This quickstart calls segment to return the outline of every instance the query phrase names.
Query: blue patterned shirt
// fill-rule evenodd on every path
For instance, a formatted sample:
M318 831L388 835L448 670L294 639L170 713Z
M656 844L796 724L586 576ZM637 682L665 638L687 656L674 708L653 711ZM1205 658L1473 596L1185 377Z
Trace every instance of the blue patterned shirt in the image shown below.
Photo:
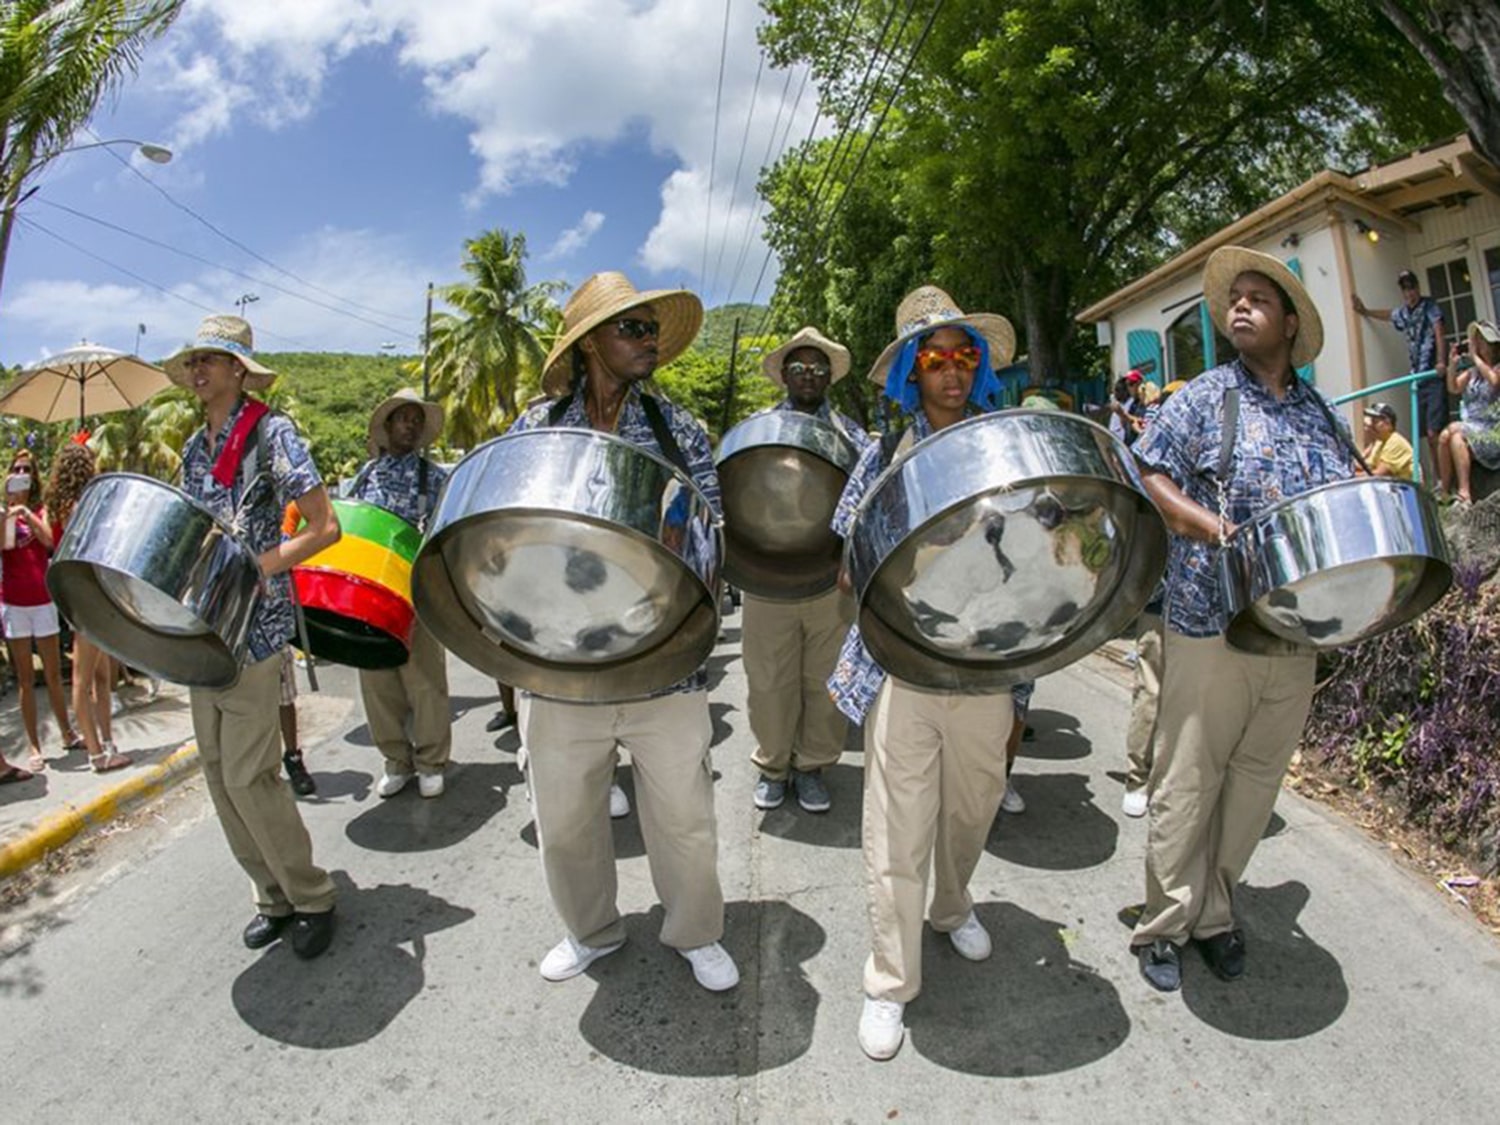
M707 434L689 413L661 396L655 395L667 426L687 463L690 477L707 498L716 517L722 520L722 507L719 483ZM640 401L639 388L631 385L617 419L616 437L654 452L670 462L665 450L660 448ZM579 390L555 425L560 428L593 430L585 407L583 393ZM548 415L555 403L548 401L534 406L519 417L508 432L516 433L548 427ZM707 686L706 668L700 668L689 676L652 696L705 690Z
M1202 373L1169 399L1160 414L1133 448L1143 466L1165 473L1192 500L1216 513L1219 506L1216 480L1220 455L1224 392L1235 385L1241 392L1237 437L1227 491L1228 520L1238 525L1285 499L1351 475L1350 454L1313 397L1319 393L1297 378L1281 401L1262 387L1237 360ZM1186 636L1205 637L1224 633L1228 623L1218 578L1216 545L1174 534L1170 537L1166 579L1165 619L1168 627Z
M230 488L223 488L211 476L213 465L248 400L242 394L210 449L206 428L198 430L186 443L182 457L183 491L230 525L257 556L279 543L285 506L321 485L322 480L303 440L287 417L273 412L262 417L256 454L260 475L269 475L273 488L254 487L255 501L235 521L235 511L244 494L244 473L239 473ZM249 659L253 664L278 652L292 639L295 625L288 572L262 580L262 595L252 618L249 634Z
M448 470L428 460L425 505L419 492L422 458L415 450L399 457L386 452L366 463L357 476L350 491L350 497L373 504L400 517L420 530L424 530L426 520L436 508L440 491L448 476Z
M1422 297L1414 307L1401 306L1392 311L1390 320L1393 326L1406 337L1409 353L1410 373L1434 370L1438 359L1436 352L1436 326L1443 323L1443 315L1439 306L1429 297Z
M814 413L815 416L830 424L851 441L857 453L863 451L874 439L850 417L832 409L826 398ZM756 416L776 411L793 411L797 409L788 398L782 402L758 412Z

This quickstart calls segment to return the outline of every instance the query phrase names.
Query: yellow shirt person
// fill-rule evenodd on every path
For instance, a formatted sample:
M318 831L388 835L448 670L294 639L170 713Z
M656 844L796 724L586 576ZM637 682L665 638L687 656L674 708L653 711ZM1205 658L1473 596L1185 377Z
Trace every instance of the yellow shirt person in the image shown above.
M1365 436L1368 444L1362 454L1373 475L1408 481L1412 480L1413 464L1413 450L1406 438L1396 431L1396 412L1388 403L1376 402L1364 410Z

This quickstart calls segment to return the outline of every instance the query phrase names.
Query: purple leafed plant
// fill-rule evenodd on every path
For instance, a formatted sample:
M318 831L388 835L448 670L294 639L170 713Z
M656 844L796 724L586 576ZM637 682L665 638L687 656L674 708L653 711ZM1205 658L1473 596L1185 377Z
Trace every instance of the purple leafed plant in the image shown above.
M1336 670L1325 680L1315 699L1305 738L1305 750L1338 773L1398 798L1411 821L1422 825L1445 844L1470 853L1493 870L1500 855L1500 588L1484 585L1473 568L1459 568L1450 594L1415 623L1340 652Z

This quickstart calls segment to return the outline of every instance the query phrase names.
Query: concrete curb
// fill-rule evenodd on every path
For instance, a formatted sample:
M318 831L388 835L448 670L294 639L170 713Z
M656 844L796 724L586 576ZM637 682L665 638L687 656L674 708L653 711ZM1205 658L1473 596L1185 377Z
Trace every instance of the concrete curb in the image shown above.
M0 879L7 878L28 868L90 827L107 822L131 806L157 794L196 769L198 760L198 748L195 741L190 741L149 769L133 774L82 804L67 804L60 810L46 816L18 839L0 846Z

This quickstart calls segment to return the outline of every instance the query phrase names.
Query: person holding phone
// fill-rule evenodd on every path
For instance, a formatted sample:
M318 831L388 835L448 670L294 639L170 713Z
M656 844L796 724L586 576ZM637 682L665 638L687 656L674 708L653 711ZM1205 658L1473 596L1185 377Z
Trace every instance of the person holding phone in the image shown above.
M0 554L0 611L9 657L17 678L23 724L29 744L28 770L36 772L47 768L38 732L32 652L40 654L51 708L60 728L65 752L84 748L84 743L69 720L61 676L58 614L46 587L45 576L54 544L53 531L43 504L41 484L29 450L21 449L12 456L6 480L6 513L3 549Z

